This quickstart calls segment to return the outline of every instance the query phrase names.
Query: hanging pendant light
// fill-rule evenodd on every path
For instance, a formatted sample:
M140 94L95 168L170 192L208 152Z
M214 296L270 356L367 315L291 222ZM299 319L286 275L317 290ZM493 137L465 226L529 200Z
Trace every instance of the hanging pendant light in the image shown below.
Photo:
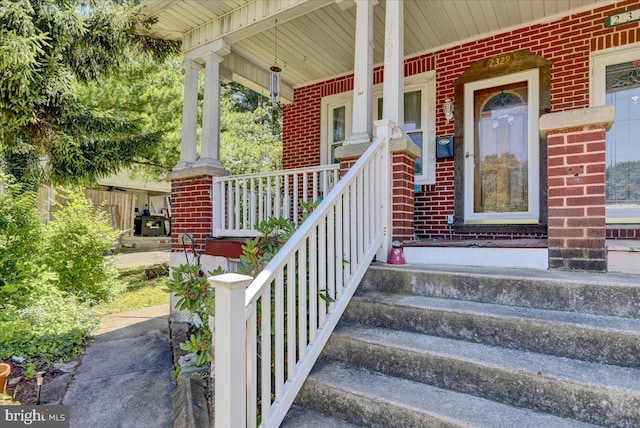
M278 65L277 60L278 37L277 20L275 22L275 57L273 65L270 68L271 73L270 76L270 97L273 103L279 105L281 97L281 69Z

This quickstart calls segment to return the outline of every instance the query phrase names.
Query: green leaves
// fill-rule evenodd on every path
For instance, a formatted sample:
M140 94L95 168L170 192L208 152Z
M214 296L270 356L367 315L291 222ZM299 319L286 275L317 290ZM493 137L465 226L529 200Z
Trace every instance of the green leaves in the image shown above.
M183 350L197 354L197 365L201 365L206 362L211 362L213 358L212 343L212 334L209 328L209 317L215 316L215 308L214 289L210 288L206 275L200 271L201 265L195 265L183 264L174 269L166 291L173 293L178 299L175 305L177 309L189 311L192 316L197 316L202 325L196 331L181 347ZM213 275L223 273L219 268L208 274Z
M110 111L101 110L99 105L87 106L80 101L81 83L108 76L112 71L142 62L162 60L179 52L178 46L175 42L148 41L136 33L140 20L141 3L136 0L87 2L79 0L45 0L41 1L16 0L2 2L0 9L0 105L0 154L5 154L6 169L13 170L17 144L30 145L35 158L47 157L50 167L50 180L65 184L85 184L112 173L140 158L145 158L149 148L157 144L164 129L147 129L148 121L141 121L139 116L127 114L127 109L120 106ZM40 175L25 172L18 177L40 177ZM34 168L34 164L28 163L26 168Z
M39 356L47 361L71 358L77 354L88 333L98 318L88 303L80 303L80 300L90 300L89 296L97 290L102 290L103 294L117 293L117 283L112 282L115 277L104 265L104 245L100 242L106 232L111 237L113 233L108 227L105 231L98 215L94 215L87 202L72 203L68 211L58 210L56 219L45 226L36 208L35 193L0 176L0 182L5 181L4 187L0 187L0 361L15 355L26 357ZM89 222L86 229L76 224L85 221Z
M242 247L243 253L240 258L240 270L248 275L255 276L260 272L286 242L296 230L295 224L290 220L280 217L273 217L262 221L256 225L255 229L262 233L262 237L246 240Z
M180 346L182 350L194 353L197 355L196 360L196 365L202 365L205 363L213 361L213 351L212 334L210 330L202 328L198 330L198 332L190 335L186 342Z
M36 209L36 193L25 191L24 186L15 183L0 174L0 182L5 181L5 188L0 190L0 313L4 303L21 303L26 297L27 292L32 286L33 272L39 272L39 267L36 255L40 253L43 242L44 226Z
M110 300L119 294L124 290L125 284L117 280L117 272L111 261L103 257L104 253L116 244L120 232L111 230L106 212L95 208L84 195L71 192L65 196L66 202L55 214L55 220L48 225L45 248L45 261L50 270L57 275L56 287L77 297L80 301L92 304Z

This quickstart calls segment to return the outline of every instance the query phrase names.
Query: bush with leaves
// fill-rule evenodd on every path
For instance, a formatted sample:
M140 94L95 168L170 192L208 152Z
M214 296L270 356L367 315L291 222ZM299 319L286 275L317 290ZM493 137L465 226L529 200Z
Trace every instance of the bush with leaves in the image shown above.
M9 303L21 306L27 304L27 300L34 286L33 280L34 272L41 270L40 261L41 247L43 243L43 236L44 226L36 207L36 201L37 195L33 192L25 191L23 185L17 184L7 177L0 175L0 313L3 309L4 305Z
M57 288L74 295L81 301L93 304L110 300L121 293L127 285L118 280L118 273L112 261L104 257L104 253L115 245L120 232L111 230L106 212L93 206L83 194L71 192L65 196L66 204L55 213L55 220L48 225L45 253L47 266L57 275Z
M255 230L261 233L260 237L246 240L242 247L243 253L240 258L240 263L239 267L241 272L254 277L262 271L269 262L296 231L297 227L293 221L282 217L271 217L266 220L261 221L255 226ZM320 201L300 201L300 207L302 214L300 221L304 222L313 211L319 205Z
M214 290L209 287L208 280L199 264L183 264L174 269L168 283L167 291L175 294L178 299L175 305L176 309L188 311L198 324L200 324L181 347L185 351L197 354L196 364L200 365L213 361L213 344L212 333L209 327L209 318L215 316L215 307ZM219 268L208 275L218 275L224 272Z
M66 361L75 357L80 353L84 341L91 330L97 324L98 316L85 304L81 304L72 296L66 295L46 281L46 277L37 280L37 293L33 293L31 304L22 308L11 305L5 306L0 317L0 360L5 360L14 355L25 357L29 360L35 356L48 362L57 361Z
M296 230L295 222L281 217L272 217L259 223L254 228L263 235L256 238L246 240L242 247L243 253L240 258L240 271L248 275L255 276L261 272L264 268Z
M98 319L86 304L79 303L74 295L58 289L59 277L49 269L44 259L47 252L42 249L48 246L46 228L36 208L36 195L6 177L0 177L0 361L15 355L30 359L36 356L49 362L70 359L77 355L84 340ZM58 254L60 264L69 262L65 254Z

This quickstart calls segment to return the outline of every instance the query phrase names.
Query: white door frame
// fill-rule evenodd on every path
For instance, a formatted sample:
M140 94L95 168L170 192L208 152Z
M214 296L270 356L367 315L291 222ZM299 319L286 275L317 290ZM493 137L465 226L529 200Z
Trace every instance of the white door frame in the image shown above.
M540 209L539 135L538 131L539 93L539 68L526 70L496 77L464 83L464 153L469 155L464 157L464 218L466 224L539 224ZM528 211L513 213L474 213L474 149L475 141L474 92L481 89L527 81L528 103L528 157L529 161L528 174Z

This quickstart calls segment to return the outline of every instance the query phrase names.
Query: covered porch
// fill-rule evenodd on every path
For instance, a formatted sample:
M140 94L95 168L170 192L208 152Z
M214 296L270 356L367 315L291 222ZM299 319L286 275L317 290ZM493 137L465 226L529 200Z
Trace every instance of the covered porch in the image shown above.
M300 202L320 202L316 210L257 278L229 276L216 279L216 362L216 417L221 426L254 426L256 413L264 426L279 425L374 258L385 262L393 240L417 243L421 239L535 242L546 264L536 268L607 271L607 230L605 195L606 134L615 121L615 109L588 95L589 52L621 45L637 46L637 25L600 32L604 15L615 16L634 6L632 1L503 1L232 0L207 3L178 1L149 2L146 13L158 21L150 29L155 36L183 41L185 80L181 159L172 172L172 265L183 263L182 234L194 236L205 270L227 262L212 239L255 236L255 223L272 215L298 220L303 217ZM234 80L273 98L283 109L283 171L253 176L229 177L219 158L219 81ZM489 137L496 149L475 151L486 141L477 124L486 124L486 135L518 128L523 145L516 149L508 138ZM199 73L204 74L202 122L198 122ZM572 37L577 48L558 49L559 41ZM580 41L580 25L590 28L589 39ZM480 159L493 161L493 166L482 171ZM327 303L317 297L327 292L334 301ZM280 68L280 85L270 83L279 79L270 72ZM463 264L469 258L452 256ZM634 222L626 227L637 234ZM436 245L435 252L450 249Z
M207 238L253 236L251 219L261 219L265 211L241 220L229 204L240 196L249 200L252 191L246 183L225 193L232 201L205 195L195 201L190 193L184 207L202 204L202 218L195 221L193 211L180 219L180 195L195 185L209 190L227 174L219 160L219 82L234 80L278 101L283 109L283 165L289 169L329 166L338 162L344 172L374 138L374 119L388 118L397 128L398 161L396 174L405 174L392 191L393 222L392 238L404 241L462 240L490 238L494 240L547 239L548 233L549 180L546 133L574 127L600 126L604 130L611 126L612 116L584 111L571 115L572 121L560 119L539 138L540 126L530 114L528 138L535 143L528 150L529 165L511 180L525 186L523 202L514 201L500 217L491 213L497 209L487 204L487 213L474 213L473 154L464 143L464 84L475 79L519 71L534 66L541 70L532 86L540 86L539 112L550 112L548 61L515 54L484 55L481 50L475 51L472 66L452 84L442 74L448 68L459 69L458 63L470 64L468 57L452 62L443 52L523 26L538 27L566 15L577 16L598 6L612 6L614 1L544 2L517 1L502 14L502 3L473 1L388 2L343 0L216 2L216 6L185 2L152 2L145 12L159 20L150 30L158 37L183 40L185 87L181 159L171 175L178 207L173 222L173 244L178 247L181 233L192 233L204 251ZM608 233L601 210L591 209L591 200L579 215L599 218L597 227L592 219L588 227L600 230L583 234L595 259L588 269L606 270L606 252L604 240ZM273 182L273 206L269 215L296 216L291 206L294 192L302 201L319 195L312 190L306 197L291 183L285 185ZM198 76L204 74L202 122L198 123ZM275 65L281 70L281 83L277 90L270 91L271 71ZM419 118L403 94L407 92L419 98ZM234 220L243 230L224 231L220 224ZM501 43L504 51L509 51L508 37L494 38L492 43ZM450 154L441 155L436 146L448 140ZM556 266L574 268L586 266L582 260L570 265L561 260ZM552 242L554 248L569 245L565 235ZM490 190L475 190L476 197L485 198ZM580 248L572 246L558 260ZM492 177L491 171L480 176L484 182ZM568 220L563 217L556 222L566 228ZM597 118L592 124L578 116ZM554 194L564 195L564 183ZM585 186L572 192L592 192ZM571 110L571 105L563 104L559 110ZM439 58L448 61L441 68Z

